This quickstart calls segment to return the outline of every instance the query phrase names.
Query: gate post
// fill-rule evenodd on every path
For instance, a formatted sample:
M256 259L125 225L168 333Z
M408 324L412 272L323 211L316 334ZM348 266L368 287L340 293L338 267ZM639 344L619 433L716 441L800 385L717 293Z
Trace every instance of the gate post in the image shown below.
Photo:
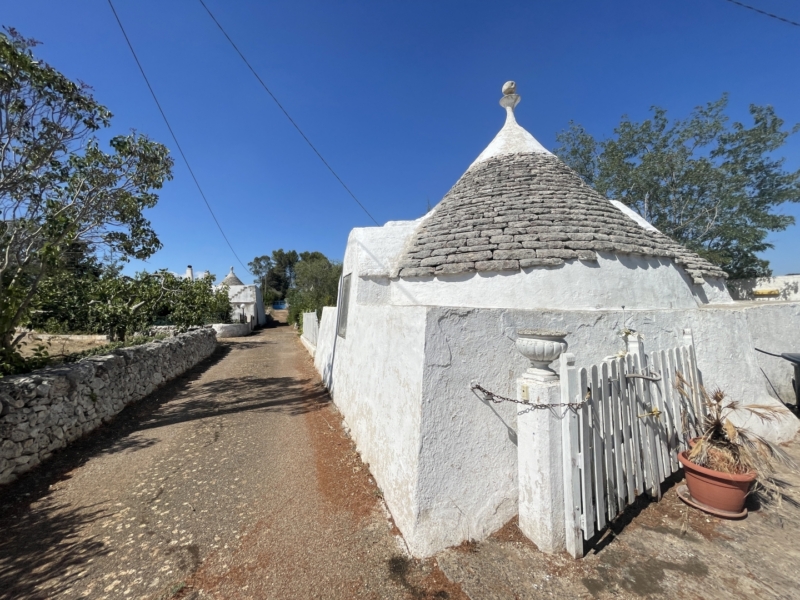
M543 552L554 553L566 550L565 533L564 490L562 454L562 410L559 405L546 409L546 405L561 404L561 382L558 375L546 368L541 351L537 354L527 347L541 341L539 337L557 337L541 335L545 332L520 332L517 348L532 361L532 367L517 380L517 399L541 408L520 407L517 421L519 484L519 525L522 532ZM558 341L560 347L551 360L555 360L567 346L563 339Z

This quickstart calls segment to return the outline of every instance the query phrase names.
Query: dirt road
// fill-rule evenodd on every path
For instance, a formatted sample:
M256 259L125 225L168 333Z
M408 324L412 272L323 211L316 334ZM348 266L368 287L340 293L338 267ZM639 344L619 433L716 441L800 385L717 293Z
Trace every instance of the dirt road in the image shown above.
M68 449L30 475L0 491L0 598L225 598L467 598L445 578L434 562L409 560L379 500L380 493L352 446L293 329L283 326L221 344L219 352L187 374L122 412L115 420Z

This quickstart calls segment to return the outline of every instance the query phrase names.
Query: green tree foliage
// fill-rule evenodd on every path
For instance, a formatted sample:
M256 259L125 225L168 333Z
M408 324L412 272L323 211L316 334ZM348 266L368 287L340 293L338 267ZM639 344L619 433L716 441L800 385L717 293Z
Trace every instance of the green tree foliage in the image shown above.
M68 251L63 254L58 264L39 284L37 293L31 304L27 326L50 333L95 333L90 328L89 312L93 294L104 271L104 267L86 245L81 243L73 243Z
M142 211L157 203L156 191L171 177L172 160L166 147L136 133L111 138L109 153L103 150L93 133L110 125L111 113L94 100L87 85L72 82L52 67L34 57L32 49L37 44L9 28L0 38L0 361L11 358L20 339L14 330L26 317L44 279L64 266L64 255L77 244L83 244L125 260L129 257L146 258L162 246Z
M146 331L151 325L170 324L183 328L214 322L230 322L230 305L226 288L213 289L213 276L209 275L192 281L162 270L153 273L141 272L134 277L121 275L119 264L103 268L99 276L91 273L82 277L64 278L61 273L46 281L38 300L43 309L33 311L30 325L39 330L50 331L102 333L109 335L110 339L123 340L131 334ZM63 306L76 306L81 302L85 303L72 317L65 317Z
M248 263L249 269L257 278L253 281L261 286L265 306L270 304L276 300L285 299L288 291L294 285L295 277L295 266L300 257L296 251L286 251L279 249L273 251L271 256L267 255L258 256Z
M598 141L581 126L573 123L556 137L561 145L555 153L602 194L625 203L663 232L724 269L734 278L770 275L769 263L757 254L773 246L765 240L770 232L783 230L794 223L793 217L776 213L775 209L784 203L800 201L800 171L790 172L783 169L784 159L774 156L798 126L788 131L771 106L749 106L753 126L731 121L724 113L729 99L724 95L718 100L697 108L684 120L669 120L665 109L653 107L651 118L637 123L624 116L611 139Z
M274 264L270 256L266 255L262 255L254 258L248 265L249 270L255 277L254 282L260 286L265 305L272 302L277 296L277 291L267 287L267 279L269 274L272 269Z
M302 313L314 311L320 316L323 306L336 306L339 280L342 273L342 266L339 262L331 261L320 252L304 252L299 254L299 260L295 265L295 285L288 291L287 298L289 305L289 322L300 323Z

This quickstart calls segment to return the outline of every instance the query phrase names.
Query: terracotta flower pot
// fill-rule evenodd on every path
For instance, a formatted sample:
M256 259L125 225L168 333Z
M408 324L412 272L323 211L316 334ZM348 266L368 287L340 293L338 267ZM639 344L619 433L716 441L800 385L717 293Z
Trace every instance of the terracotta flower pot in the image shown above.
M684 468L686 483L692 498L701 503L713 508L731 513L739 513L743 510L746 497L756 477L755 473L741 475L718 472L695 464L688 459L685 452L681 452L677 457Z

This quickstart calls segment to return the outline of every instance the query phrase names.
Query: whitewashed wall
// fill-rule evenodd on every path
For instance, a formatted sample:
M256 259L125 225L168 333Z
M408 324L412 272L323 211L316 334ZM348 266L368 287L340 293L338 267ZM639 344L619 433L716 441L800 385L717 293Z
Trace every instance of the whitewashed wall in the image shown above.
M760 303L743 309L754 347L777 354L784 353L800 353L800 302L796 303ZM792 364L781 358L773 357L757 352L755 358L766 385L767 393L785 403L795 403L795 395L791 382L794 372Z
M577 367L593 364L625 348L618 334L622 327L622 311L537 311L449 308L428 308L425 338L425 368L423 376L422 430L417 497L419 520L414 526L410 546L424 556L467 539L485 537L516 514L518 491L517 486L516 413L515 406L488 404L478 399L468 388L473 379L500 395L515 397L515 381L529 365L515 348L516 330L526 328L567 330L569 351L575 354ZM767 324L798 317L798 305L765 315L759 306L746 311L719 308L688 311L627 311L626 325L644 333L646 350L666 349L681 343L685 326L693 329L699 367L706 386L723 388L731 397L749 403L771 403L753 348L754 341L749 327L762 331L768 325L771 340L794 337L791 329ZM772 440L785 441L796 435L799 420L787 411L779 423L764 423L750 418L749 426Z
M316 347L319 328L319 323L316 312L302 313L302 336L306 341Z
M441 279L392 280L393 261L415 223L397 223L390 227L352 230L342 272L352 274L346 338L336 336L337 309L325 309L318 334L315 364L344 416L357 447L384 494L388 506L413 555L425 556L468 539L483 539L517 514L518 497L516 411L514 405L490 405L477 398L468 387L474 379L501 395L515 396L515 380L527 367L527 362L514 348L518 328L562 329L568 332L567 340L580 366L594 364L624 348L619 332L625 325L643 332L648 351L670 348L683 341L683 328L693 328L700 367L706 385L723 387L731 397L753 403L771 401L754 350L753 327L773 343L794 335L792 327L776 327L774 322L798 323L797 311L765 316L740 310L743 306L732 302L721 280L693 287L681 270L664 261L627 257L616 259L603 256L595 268L579 264L512 274L472 274ZM773 439L789 439L797 430L797 420L790 414L779 423L755 428ZM618 305L627 305L625 324Z
M329 391L333 394L334 389L333 372L333 364L335 355L337 307L324 307L321 318L317 338L317 343L314 358L315 368L320 375L324 384Z
M751 300L755 299L754 291L770 289L779 291L776 297L759 298L759 301L773 301L777 300L792 301L800 301L800 275L789 275L787 276L770 277L734 280L730 280L728 284L732 297L737 300Z
M368 306L357 303L360 278L352 276L346 337L337 336L334 330L335 355L333 361L333 400L343 415L364 462L368 464L398 527L408 536L417 520L416 507L417 464L420 448L420 424L425 324L425 308L418 307ZM357 266L355 253L348 251L345 256L343 274L351 273Z

